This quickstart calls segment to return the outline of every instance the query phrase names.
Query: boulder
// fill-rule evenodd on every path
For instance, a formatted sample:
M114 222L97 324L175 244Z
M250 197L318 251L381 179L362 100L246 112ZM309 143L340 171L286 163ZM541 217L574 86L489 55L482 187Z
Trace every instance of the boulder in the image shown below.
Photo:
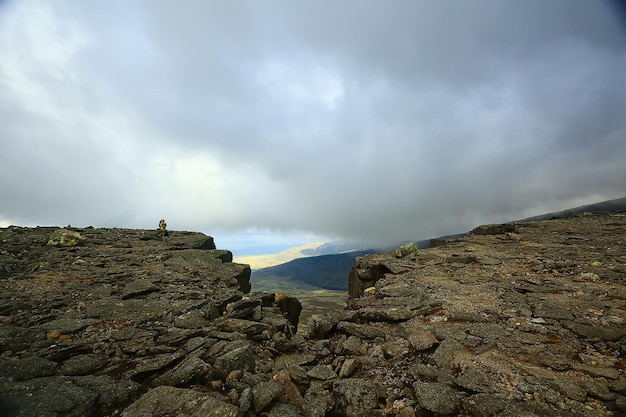
M413 242L409 242L398 247L395 252L397 258L403 258L410 255L414 255L417 254L418 250L417 245Z
M85 238L78 232L66 229L59 229L55 230L48 240L47 245L52 246L71 247L83 244Z
M248 371L251 372L255 370L255 358L254 351L251 345L248 345L238 348L224 354L216 359L215 364L215 369L218 375L221 379L225 379L230 372L234 370Z
M216 417L237 416L239 411L237 407L224 401L222 397L218 394L209 392L201 392L189 389L185 389L166 386L159 386L149 391L122 412L122 417L172 417L176 416L195 417Z
M419 406L432 412L443 415L448 415L456 413L459 409L462 400L465 395L460 392L451 388L447 384L436 382L420 382L413 383L413 386Z
M348 417L358 417L372 415L372 411L378 407L376 388L373 382L365 379L357 378L348 378L335 381L333 384L333 389L336 399L334 410L341 415Z
M109 363L109 359L106 355L92 354L83 354L79 355L73 356L65 361L60 368L60 373L64 375L88 375L105 366Z
M348 296L354 298L358 298L362 296L364 290L370 287L373 287L378 280L384 277L384 275L392 271L385 264L379 263L373 263L367 262L365 257L356 257L355 264L350 273L348 279Z
M304 397L304 404L303 408L307 417L325 417L332 406L332 398L330 392L322 387L321 383L312 383L310 387L307 391Z
M262 382L254 386L252 390L252 395L253 399L252 404L252 408L255 413L258 413L265 409L266 407L280 395L283 393L283 389L281 385L276 382L272 381L265 381L267 382Z

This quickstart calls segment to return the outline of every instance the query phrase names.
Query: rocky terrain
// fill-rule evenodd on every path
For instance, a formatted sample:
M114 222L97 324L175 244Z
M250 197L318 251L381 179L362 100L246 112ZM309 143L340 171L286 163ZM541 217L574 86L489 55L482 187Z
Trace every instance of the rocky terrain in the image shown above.
M0 228L0 391L4 416L252 416L265 417L320 416L477 416L621 416L626 408L626 240L626 214L620 213L585 214L536 222L480 226L463 238L434 240L432 249L361 256L348 277L350 298L346 309L336 308L319 317L300 324L300 302L289 294L250 291L250 267L234 263L230 251L216 249L212 239L199 233L171 232L164 239L155 231L118 229Z

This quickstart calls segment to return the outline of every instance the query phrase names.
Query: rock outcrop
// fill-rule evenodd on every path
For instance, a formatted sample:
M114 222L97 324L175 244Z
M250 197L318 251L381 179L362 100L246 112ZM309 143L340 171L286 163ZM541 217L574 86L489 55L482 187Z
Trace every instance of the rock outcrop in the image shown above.
M619 213L604 213L533 222L479 227L465 238L438 239L436 247L399 256L394 253L368 255L358 259L349 278L351 296L345 309L334 310L305 324L299 323L300 302L287 294L250 292L250 268L232 263L231 252L216 249L212 239L197 233L171 231L165 240L155 231L65 228L84 237L77 246L46 245L57 228L0 228L0 394L5 407L20 416L248 416L252 417L435 416L620 416L626 408L626 215Z
M338 343L350 353L344 356L361 363L350 377L376 381L380 399L385 398L387 403L380 408L391 414L421 415L522 416L593 416L626 415L626 379L624 375L626 344L626 215L619 213L581 215L539 222L479 226L466 237L438 240L436 247L400 259L392 254L370 255L358 258L350 277L350 299L344 316L331 314L311 326L311 335L327 338L329 344Z
M192 415L238 415L240 394L237 388L255 386L263 373L272 369L273 358L304 343L304 337L296 336L301 305L297 300L284 294L250 293L250 267L232 262L232 252L216 249L212 238L199 233L168 231L166 238L161 231L117 229L31 228L10 227L0 230L0 262L2 274L0 300L0 406L6 409L0 415L41 416L173 415L173 409ZM200 391L189 388L203 386Z

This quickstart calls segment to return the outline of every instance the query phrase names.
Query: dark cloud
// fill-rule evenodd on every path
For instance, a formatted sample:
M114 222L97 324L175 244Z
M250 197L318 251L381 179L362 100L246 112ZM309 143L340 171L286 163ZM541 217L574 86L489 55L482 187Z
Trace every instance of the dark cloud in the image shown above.
M626 38L622 21L610 3L575 0L399 2L355 1L196 3L175 4L167 1L111 2L97 6L80 2L13 2L0 9L0 181L0 221L27 224L83 224L149 227L161 216L181 228L227 233L252 228L281 233L305 233L385 244L462 231L482 222L507 220L624 195L626 178L626 87L622 81L626 65Z

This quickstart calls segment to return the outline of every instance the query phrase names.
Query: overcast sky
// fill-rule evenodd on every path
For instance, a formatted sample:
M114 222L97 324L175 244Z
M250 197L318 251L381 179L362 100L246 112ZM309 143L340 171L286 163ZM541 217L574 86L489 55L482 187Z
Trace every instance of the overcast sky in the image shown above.
M198 230L214 236L219 248L243 235L272 240L350 239L382 244L401 242L466 231L478 224L505 221L626 195L626 28L613 4L599 0L473 0L157 1L12 0L0 2L0 225L58 225L155 228L163 217L171 230Z

